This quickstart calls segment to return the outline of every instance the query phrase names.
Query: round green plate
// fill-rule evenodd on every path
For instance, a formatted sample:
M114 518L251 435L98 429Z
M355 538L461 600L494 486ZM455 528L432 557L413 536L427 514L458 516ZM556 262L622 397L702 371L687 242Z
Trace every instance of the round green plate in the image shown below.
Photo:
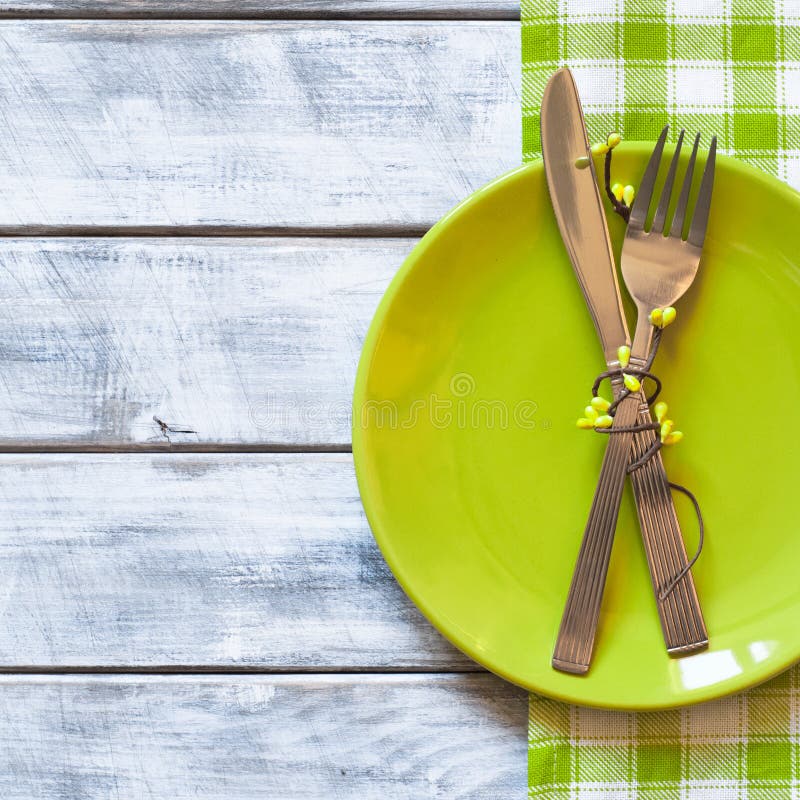
M800 473L795 440L800 412L800 197L781 183L730 159L719 157L710 226L697 280L678 306L678 320L666 333L655 367L664 383L663 397L685 440L664 453L669 476L695 490L707 520L706 548L694 571L712 643L706 652L677 660L666 656L630 492L623 498L593 664L585 678L553 671L550 658L606 439L574 426L588 400L593 379L604 367L596 334L554 221L541 162L520 168L481 189L441 220L414 249L384 296L366 339L355 388L353 448L359 486L371 528L396 578L430 621L455 645L490 670L525 688L570 702L619 709L667 708L711 699L761 682L800 659L800 516L796 506ZM637 184L651 146L628 143L614 152L613 179ZM690 553L696 546L696 522L687 500L677 494L675 499ZM617 255L624 235L624 222L608 213Z

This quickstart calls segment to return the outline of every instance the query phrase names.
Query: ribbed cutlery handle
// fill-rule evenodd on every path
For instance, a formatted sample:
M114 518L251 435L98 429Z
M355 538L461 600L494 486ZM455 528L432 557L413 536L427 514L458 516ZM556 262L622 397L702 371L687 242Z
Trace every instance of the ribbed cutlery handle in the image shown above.
M638 461L656 440L657 433L651 429L636 434L626 433L610 434L593 500L569 590L552 660L553 668L577 674L587 673L591 661L618 514L629 462ZM636 501L637 511L664 639L669 653L679 655L704 649L708 643L708 634L691 572L687 572L670 593L662 597L663 593L688 562L683 538L673 503L671 490L660 453L656 453L642 466L630 473ZM615 415L614 426L624 428L652 422L647 404L637 395L630 395L621 402Z
M645 552L649 567L664 638L669 653L679 655L704 649L708 643L708 635L691 571L686 574L666 597L661 597L688 562L684 541L673 503L671 490L660 453L631 473L631 477ZM634 435L632 460L640 458L656 439L656 431L648 430ZM639 422L644 425L652 421L646 404L641 404Z
M600 608L626 474L633 437L631 433L610 434L588 519L584 532L558 635L552 660L553 667L561 671L579 674L587 673L591 661ZM617 406L613 427L630 427L635 424L640 406L638 396L630 395Z

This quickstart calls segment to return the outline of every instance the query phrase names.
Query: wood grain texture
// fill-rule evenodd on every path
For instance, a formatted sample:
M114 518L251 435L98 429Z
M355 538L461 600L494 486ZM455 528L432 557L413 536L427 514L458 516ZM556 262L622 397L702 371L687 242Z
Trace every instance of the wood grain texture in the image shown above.
M219 800L435 800L520 798L525 795L526 697L522 691L486 674L469 676L422 676L128 677L0 677L0 791L5 800L76 800L160 798Z
M170 454L0 455L0 668L62 667L211 668L294 670L406 669L474 670L478 667L444 641L422 617L396 583L377 548L363 514L349 454L174 455Z
M0 144L0 169L5 181L0 198L0 232L102 227L314 228L426 227L473 190L519 162L519 28L513 22L260 22L0 21L0 112L6 134Z
M518 19L520 12L519 3L506 0L202 0L198 3L191 0L107 0L100 4L93 0L17 0L4 4L0 13L7 16L66 17L90 18L119 17L133 18L146 17L173 18L177 17L254 18L397 18L440 19L445 18Z
M353 381L363 339L382 293L416 241L412 239L88 239L20 239L0 242L0 449L50 446L103 447L216 446L349 444ZM164 431L154 416L173 429Z

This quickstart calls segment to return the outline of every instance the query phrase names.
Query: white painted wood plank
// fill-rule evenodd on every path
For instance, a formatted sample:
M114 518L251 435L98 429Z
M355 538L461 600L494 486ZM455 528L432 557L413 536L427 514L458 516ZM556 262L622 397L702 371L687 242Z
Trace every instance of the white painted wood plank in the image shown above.
M221 800L457 800L497 800L524 796L526 779L526 695L522 691L486 674L467 676L408 676L142 677L136 676L0 677L0 792L4 799L92 800L154 798Z
M28 239L0 240L0 447L82 446L235 445L349 443L352 387L363 338L383 291L416 241L412 239L307 238L237 239ZM195 433L164 432L153 416L174 427Z
M175 17L252 17L321 18L332 17L361 18L384 17L417 18L446 18L458 15L463 18L519 18L519 3L506 0L199 0L107 0L100 5L94 0L16 0L2 5L5 15L56 16L82 16L95 18L111 16L136 17L143 16Z
M0 231L37 226L216 226L330 228L377 226L427 226L474 189L520 162L521 135L519 117L520 30L515 22L258 22L0 21L0 119L6 135L0 141L0 172L4 176L0 205Z
M198 667L291 670L391 669L472 670L478 667L444 641L422 617L396 583L375 544L363 514L349 454L204 455L145 454L0 455L0 667L122 667L155 668Z

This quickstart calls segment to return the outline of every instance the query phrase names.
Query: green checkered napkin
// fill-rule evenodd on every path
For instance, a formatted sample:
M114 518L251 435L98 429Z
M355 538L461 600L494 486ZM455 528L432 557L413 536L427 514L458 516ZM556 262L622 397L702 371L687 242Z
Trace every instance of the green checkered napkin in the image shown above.
M718 135L721 150L745 160L800 189L800 0L522 0L523 132L524 160L532 160L540 154L539 109L545 82L558 66L570 65L578 83L591 141L601 141L614 129L628 139L654 140L664 125ZM800 799L800 667L768 683L738 696L677 711L638 714L585 709L531 696L529 722L529 798L544 800L769 800Z
M537 157L540 151L539 110L542 91L549 76L558 66L570 65L578 83L591 141L601 141L613 129L628 139L654 140L665 123L718 136L721 151L736 156L800 188L800 0L522 0L523 148L525 161Z
M529 800L747 800L787 800L800 798L800 669L794 668L768 683L744 693L713 702L677 710L649 713L611 712L572 706L531 695L529 710Z

